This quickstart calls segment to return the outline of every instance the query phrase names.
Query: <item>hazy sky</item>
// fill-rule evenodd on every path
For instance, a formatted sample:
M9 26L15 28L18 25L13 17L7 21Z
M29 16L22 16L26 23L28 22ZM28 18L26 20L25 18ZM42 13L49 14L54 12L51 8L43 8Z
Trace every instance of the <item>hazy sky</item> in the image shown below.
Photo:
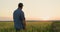
M31 19L32 18L33 19L37 18L35 19L39 19L46 20L44 19L56 20L60 20L60 0L0 0L0 17L8 17L12 18L13 13L16 8L17 10L18 3L21 2L25 5L24 6L23 10L25 14L26 19L30 18Z

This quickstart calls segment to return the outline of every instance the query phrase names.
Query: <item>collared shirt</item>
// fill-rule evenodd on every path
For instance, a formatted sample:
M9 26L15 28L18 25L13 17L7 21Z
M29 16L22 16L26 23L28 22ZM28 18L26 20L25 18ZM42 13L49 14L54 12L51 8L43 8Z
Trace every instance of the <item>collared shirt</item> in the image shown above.
M13 14L14 24L15 28L21 29L22 27L23 29L23 20L25 20L24 13L21 9L16 9Z

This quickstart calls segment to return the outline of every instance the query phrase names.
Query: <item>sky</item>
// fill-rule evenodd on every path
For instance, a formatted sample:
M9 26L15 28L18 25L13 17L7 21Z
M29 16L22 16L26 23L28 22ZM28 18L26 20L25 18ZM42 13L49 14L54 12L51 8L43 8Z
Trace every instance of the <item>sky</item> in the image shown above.
M0 0L0 19L1 19L5 18L3 19L7 18L13 19L13 14L14 10L16 10L18 6L18 3L22 2L24 5L23 10L25 14L26 19L29 20L60 20L60 0ZM7 19L7 20L8 20L9 19Z

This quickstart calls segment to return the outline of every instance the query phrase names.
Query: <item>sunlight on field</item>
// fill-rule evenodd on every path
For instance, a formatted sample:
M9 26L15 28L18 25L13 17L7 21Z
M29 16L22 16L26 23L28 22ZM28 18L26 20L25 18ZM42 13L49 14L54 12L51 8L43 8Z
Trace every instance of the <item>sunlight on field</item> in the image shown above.
M36 32L34 31L39 32L41 29L41 31L45 31L46 28L50 28L47 26L50 26L52 22L26 22L26 24L27 32L29 32L27 31L34 32L32 31ZM2 32L6 31L11 32L11 31L15 32L14 25L14 23L12 22L0 22L0 32Z
M40 21L36 22L38 21L32 22L34 21L29 21L27 22L26 23L26 31L22 30L20 31L23 32L56 32L54 31L59 32L60 32L60 21L54 21L56 22L52 21L54 22L50 21ZM14 26L14 22L0 22L0 32L16 32Z

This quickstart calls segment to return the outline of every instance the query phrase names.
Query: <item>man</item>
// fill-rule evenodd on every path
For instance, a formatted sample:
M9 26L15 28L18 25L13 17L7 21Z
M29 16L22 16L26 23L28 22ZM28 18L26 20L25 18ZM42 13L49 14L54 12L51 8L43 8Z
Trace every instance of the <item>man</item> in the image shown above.
M23 5L23 3L19 3L18 6L18 7L14 12L13 14L14 24L16 31L17 32L21 30L21 29L25 30L26 23L25 20L24 12L22 11Z

